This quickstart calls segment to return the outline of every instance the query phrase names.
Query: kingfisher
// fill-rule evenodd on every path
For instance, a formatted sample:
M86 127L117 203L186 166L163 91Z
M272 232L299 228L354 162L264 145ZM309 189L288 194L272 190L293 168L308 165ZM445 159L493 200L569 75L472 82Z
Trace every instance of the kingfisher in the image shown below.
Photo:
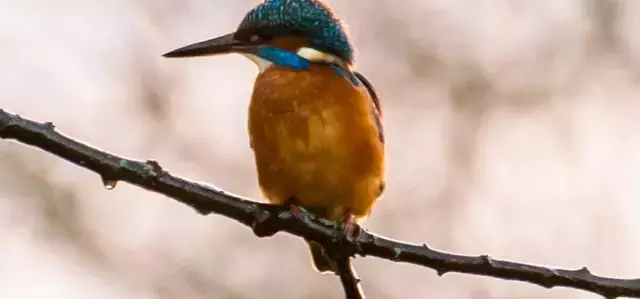
M255 80L248 111L248 131L261 191L269 203L289 206L293 213L301 208L324 218L340 222L343 228L353 227L367 217L385 188L385 159L381 104L371 83L360 73L355 70L355 52L343 23L326 3L319 0L265 0L250 10L234 32L179 48L163 55L168 58L209 56L234 53L245 56L256 64L259 72ZM322 273L338 273L336 262L324 250L320 244L308 240L314 268Z

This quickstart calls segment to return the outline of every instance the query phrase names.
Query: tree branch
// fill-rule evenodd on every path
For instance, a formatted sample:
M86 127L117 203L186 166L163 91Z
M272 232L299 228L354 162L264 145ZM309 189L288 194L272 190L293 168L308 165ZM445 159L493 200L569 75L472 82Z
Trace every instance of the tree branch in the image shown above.
M344 290L346 299L366 299L363 291L360 285L360 280L357 276L356 272L351 262L351 257L348 255L346 255L342 252L331 252L330 254L336 262L339 276Z
M576 270L557 269L493 259L486 255L470 256L452 254L431 249L425 244L409 244L386 238L361 229L359 235L354 238L345 239L338 224L302 211L296 217L285 207L255 202L226 192L216 188L188 181L164 171L157 162L150 160L143 162L122 158L78 142L57 132L52 123L39 123L6 112L0 109L0 138L11 139L39 148L84 168L94 171L109 185L119 181L124 181L167 196L191 207L203 215L214 213L226 216L252 228L255 235L259 237L266 237L282 231L310 240L315 241L332 250L338 251L347 256L359 255L364 256L374 256L392 261L410 263L432 268L440 275L450 272L458 272L528 282L548 288L559 286L584 290L599 294L607 298L614 298L622 296L640 298L640 279L619 279L594 276L586 267ZM352 272L352 281L359 282Z

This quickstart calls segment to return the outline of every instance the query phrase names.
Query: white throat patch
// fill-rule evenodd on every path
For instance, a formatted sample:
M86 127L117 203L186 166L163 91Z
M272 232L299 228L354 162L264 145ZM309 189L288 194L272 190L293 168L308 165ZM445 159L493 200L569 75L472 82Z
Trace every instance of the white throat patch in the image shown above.
M241 54L251 60L255 63L259 70L259 73L262 73L273 64L273 63L267 60L257 56L250 54Z

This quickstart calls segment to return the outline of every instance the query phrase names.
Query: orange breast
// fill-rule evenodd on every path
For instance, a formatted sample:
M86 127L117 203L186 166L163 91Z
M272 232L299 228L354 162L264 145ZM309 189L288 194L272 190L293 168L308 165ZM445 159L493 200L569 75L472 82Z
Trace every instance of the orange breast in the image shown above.
M272 67L259 75L256 81L249 111L249 131L261 189L271 203L282 204L292 197L302 206L323 216L338 220L349 214L359 218L367 216L384 187L384 146L380 139L375 117L372 112L372 100L364 87L356 87L329 67L313 65L308 71L298 72L284 68Z

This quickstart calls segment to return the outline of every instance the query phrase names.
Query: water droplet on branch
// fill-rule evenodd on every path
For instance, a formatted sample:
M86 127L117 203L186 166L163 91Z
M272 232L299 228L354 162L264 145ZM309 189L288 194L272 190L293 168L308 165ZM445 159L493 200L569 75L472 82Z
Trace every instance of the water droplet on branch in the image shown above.
M111 190L115 189L116 186L118 182L117 180L113 180L104 178L102 178L102 182L104 186L107 190Z

